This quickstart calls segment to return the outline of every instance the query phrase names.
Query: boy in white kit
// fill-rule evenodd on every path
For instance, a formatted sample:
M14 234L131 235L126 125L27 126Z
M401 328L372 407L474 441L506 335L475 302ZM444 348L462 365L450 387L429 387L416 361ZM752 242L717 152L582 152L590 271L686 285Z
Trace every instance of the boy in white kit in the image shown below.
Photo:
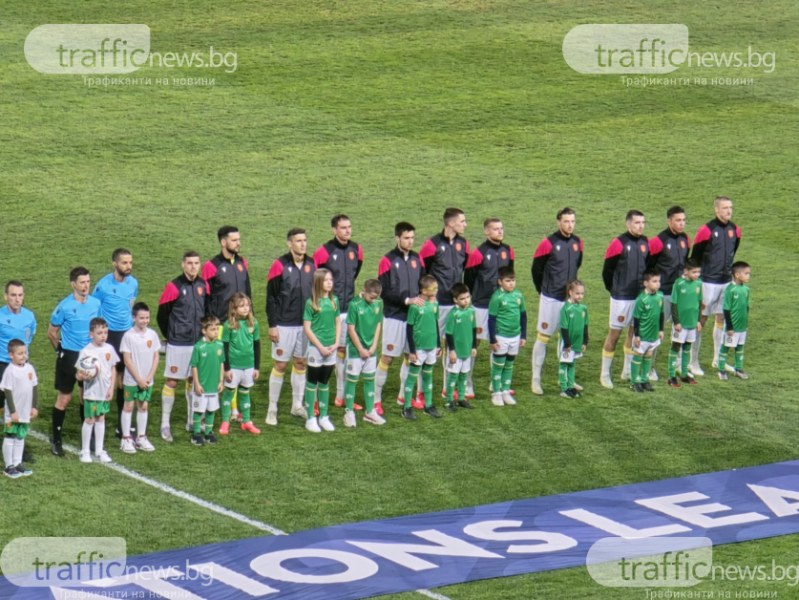
M91 463L90 443L92 432L94 432L96 457L99 462L108 463L113 461L104 449L105 427L105 416L110 410L110 402L115 392L116 371L115 366L120 360L113 346L107 343L108 333L108 324L102 317L94 317L90 323L90 332L91 342L80 351L76 365L76 379L84 382L83 395L85 420L82 429L82 448L79 459L83 463Z
M159 364L161 344L158 334L148 326L150 321L150 308L143 302L139 302L134 305L132 310L134 326L125 333L120 344L120 349L125 366L123 378L124 402L120 426L122 433L121 450L126 453L134 453L138 450L152 452L155 448L145 435L148 418L148 409L152 394L155 373ZM137 436L135 440L131 437L131 428L134 403L137 409Z

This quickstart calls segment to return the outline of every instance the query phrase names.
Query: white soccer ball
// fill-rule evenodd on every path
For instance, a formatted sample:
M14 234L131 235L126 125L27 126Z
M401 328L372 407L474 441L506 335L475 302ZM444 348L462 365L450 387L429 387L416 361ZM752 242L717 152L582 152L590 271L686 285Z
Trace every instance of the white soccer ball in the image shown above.
M93 356L86 356L81 358L79 362L79 368L84 374L87 378L92 379L96 377L99 371L99 364L97 358Z

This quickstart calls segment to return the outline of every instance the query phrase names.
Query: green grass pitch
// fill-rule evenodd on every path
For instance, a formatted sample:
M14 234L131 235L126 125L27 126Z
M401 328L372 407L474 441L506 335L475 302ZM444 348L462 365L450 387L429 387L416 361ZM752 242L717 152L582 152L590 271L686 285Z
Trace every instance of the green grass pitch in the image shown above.
M120 244L133 250L141 298L155 307L165 282L179 274L182 251L193 247L207 259L218 251L214 231L224 223L238 224L251 268L257 316L264 324L265 278L270 261L285 251L285 232L294 225L307 228L311 250L330 238L329 219L337 211L347 212L366 255L362 279L376 273L378 259L393 246L393 223L406 219L416 224L419 243L438 230L445 206L465 209L470 243L481 243L483 218L499 215L517 255L517 269L534 328L537 304L528 270L534 248L555 226L555 211L567 204L577 209L577 232L586 242L582 273L592 318L591 344L576 373L586 389L584 400L564 402L557 397L553 344L545 368L546 397L530 394L530 349L522 351L515 376L519 406L492 410L483 393L477 411L407 424L391 406L389 424L312 437L288 413L286 385L278 428L251 439L236 434L213 448L194 449L182 431L170 447L157 440L158 401L149 428L158 452L126 456L110 443L113 459L140 473L289 532L341 523L448 509L773 462L797 457L795 310L799 219L797 173L797 5L781 0L737 4L452 0L105 2L80 2L6 2L0 15L0 279L23 279L29 305L40 321L30 356L42 380L43 411L35 429L48 433L54 357L45 336L50 312L69 289L67 271L78 263L90 267L95 281L110 269L110 252ZM738 257L753 264L751 329L746 358L751 380L722 383L707 377L692 389L671 390L663 384L647 397L599 388L598 375L609 300L599 273L609 239L624 231L624 212L633 207L646 212L650 236L664 227L666 207L678 202L687 209L690 235L712 215L712 198L730 195L744 235ZM256 529L163 494L101 467L51 457L42 442L31 441L38 458L33 478L0 481L0 547L19 535L124 535L130 555L261 535ZM682 68L691 85L626 86L618 76L579 75L562 60L561 41L573 26L588 23L683 23L689 27L692 50L776 52L776 69ZM162 53L214 49L237 53L237 70L147 67L130 76L151 78L151 85L87 85L80 75L42 75L26 64L22 46L29 31L44 23L145 23L151 28L151 49ZM451 586L436 591L454 599L643 598L645 592L602 589L580 568ZM725 564L795 564L796 535L715 548L716 561ZM715 592L778 592L780 598L797 594L788 583L716 581L693 589ZM265 351L262 380L254 392L256 420L264 421L269 360ZM80 438L75 407L67 415L66 442ZM475 379L487 388L487 352L482 348ZM712 85L715 77L752 78L752 85ZM214 78L214 85L173 85L173 78ZM389 401L398 390L395 366L384 394ZM179 398L172 426L178 430L183 404ZM703 344L703 363L709 362L710 343Z

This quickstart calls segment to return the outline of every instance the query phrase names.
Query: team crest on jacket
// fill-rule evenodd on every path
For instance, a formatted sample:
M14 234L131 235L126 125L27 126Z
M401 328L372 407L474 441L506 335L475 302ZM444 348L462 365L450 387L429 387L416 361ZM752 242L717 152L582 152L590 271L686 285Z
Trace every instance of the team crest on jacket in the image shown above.
M508 259L507 258L507 253L504 251L502 251L500 255L502 260Z
M573 251L578 251L579 247L577 243L573 243L572 246Z
M348 259L350 260L354 260L355 256L354 252L353 251L349 251L348 254Z
M462 244L458 242L458 243L455 244L455 249L458 253L459 252L462 250Z
M734 235L732 230L730 228L727 233L729 238L732 238L733 236Z
M311 272L310 271L310 265L305 265L304 270L307 273Z
M685 241L684 240L680 240L680 245L681 249L685 249L686 247Z
M641 252L644 253L646 252L647 248L646 244L641 244L639 247Z
M239 272L243 272L243 265L238 263L237 268Z
M412 259L411 262L411 267L414 269L418 268L417 267L417 261L414 259Z
M200 296L202 296L204 292L202 287L198 287L197 290L197 294Z

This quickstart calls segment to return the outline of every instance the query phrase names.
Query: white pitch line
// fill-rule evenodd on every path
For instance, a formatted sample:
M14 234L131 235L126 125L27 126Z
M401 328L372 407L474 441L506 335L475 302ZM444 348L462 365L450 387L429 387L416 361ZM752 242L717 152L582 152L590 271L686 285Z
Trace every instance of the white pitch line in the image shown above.
M115 463L98 463L135 480L219 514L226 516L266 532L276 535L288 535L288 533L270 525L251 518L168 485L148 477ZM446 596L431 591L427 589L419 589L415 591L434 600L452 600ZM39 432L30 430L28 435L49 444L49 437ZM80 455L78 449L68 444L62 444L63 449L71 454Z
M261 530L266 531L274 535L288 535L284 531L265 523L256 520L216 504L207 501L186 492L182 491L138 473L116 463L99 463L103 466L162 491L195 504L201 507L236 520ZM49 438L40 432L30 431L29 435L49 444ZM79 451L74 447L68 444L64 444L63 449L72 454L79 455Z

